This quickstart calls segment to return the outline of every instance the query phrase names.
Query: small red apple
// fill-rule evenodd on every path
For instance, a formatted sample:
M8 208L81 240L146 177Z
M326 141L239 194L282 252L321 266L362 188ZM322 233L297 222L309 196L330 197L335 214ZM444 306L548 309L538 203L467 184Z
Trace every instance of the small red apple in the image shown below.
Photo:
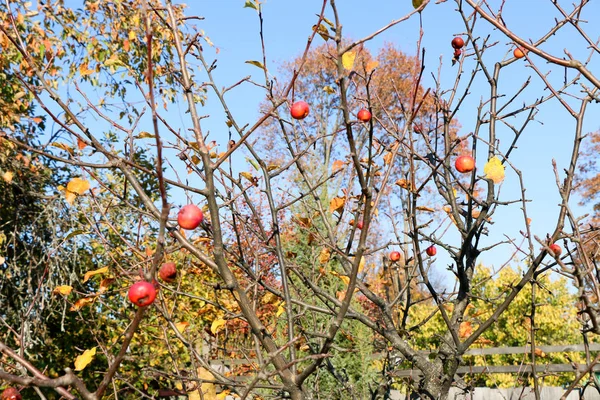
M138 281L131 286L128 292L128 297L131 302L140 307L147 306L151 304L155 300L156 294L156 290L155 286L151 283L146 281Z
M455 49L461 49L464 45L465 44L463 39L459 36L455 37L454 37L451 43L452 47Z
M401 259L401 255L400 252L396 251L391 251L389 255L389 258L391 262L396 262L400 260Z
M458 172L464 173L468 173L474 170L475 168L475 161L472 156L466 155L462 155L457 158L455 162L455 167Z
M180 209L177 219L180 227L187 230L192 230L198 227L203 220L203 214L201 210L197 206L193 204L188 204Z
M295 119L299 119L297 120L304 119L309 113L309 106L306 102L302 101L298 101L293 104L290 110L291 116Z
M176 264L172 262L167 262L162 265L159 270L159 276L163 281L168 282L172 282L176 279L177 275L177 271Z
M426 254L431 257L435 256L437 252L437 250L435 246L433 244L426 249Z
M359 120L366 123L367 121L368 123L371 119L372 115L367 109L361 109L357 114L357 116L358 120Z
M22 400L22 397L20 393L16 388L12 387L7 387L2 393L1 399L4 400Z
M519 47L518 47L514 49L513 54L515 58L519 59L525 57L525 50Z
M555 257L559 257L561 255L562 251L562 249L558 244L554 243L549 246L549 247Z
M363 227L363 222L362 220L358 222L356 226L357 226L358 229L362 229Z

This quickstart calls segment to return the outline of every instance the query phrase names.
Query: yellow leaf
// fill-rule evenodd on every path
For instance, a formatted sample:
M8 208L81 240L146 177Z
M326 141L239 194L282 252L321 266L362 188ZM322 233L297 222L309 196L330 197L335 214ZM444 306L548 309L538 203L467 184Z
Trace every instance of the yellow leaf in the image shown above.
M321 250L319 257L319 261L321 264L325 264L329 261L331 253L330 249L325 247Z
M83 283L87 282L92 276L105 273L108 272L108 267L104 267L93 271L89 271L85 273L83 280Z
M337 160L333 162L332 168L332 172L334 173L338 171L343 169L345 164L344 162L340 160Z
M345 53L342 55L342 61L343 67L347 70L351 70L353 67L356 56L356 54L354 51L350 51Z
M366 262L365 263L365 258L363 257L362 256L358 267L358 273L361 273L363 270L365 266Z
M94 70L88 68L88 63L86 62L82 64L81 64L79 68L80 75L83 77L90 75L95 72L94 71Z
M155 135L151 133L146 131L143 131L134 137L134 138L138 139L151 138L155 138Z
M8 171L3 174L3 180L8 183L10 183L12 181L14 174L13 172L9 171Z
M81 195L85 193L90 187L90 185L88 181L80 178L73 178L67 185L66 190L69 192L75 193Z
M68 296L71 292L73 288L71 286L67 285L56 286L52 293L55 294L60 294L66 296Z
M345 203L345 198L341 197L334 197L331 201L329 207L330 212L340 212L343 210Z
M484 167L484 173L486 174L486 178L490 179L496 184L500 183L504 180L505 176L505 167L498 158L495 156L488 160Z
M176 329L181 333L183 333L189 325L189 322L183 321L175 323Z
M4 264L5 261L5 257L1 256L0 257L0 265Z
M230 394L230 390L225 390L217 394L215 399L218 400L223 400L227 399Z
M132 29L130 32L129 30L128 37L130 41L134 41L136 38L136 34Z
M333 94L335 93L335 89L332 87L328 85L323 87L323 91L324 91L328 94Z
M199 390L196 390L191 393L188 393L188 400L198 400L202 399L207 400L214 400L216 397L216 388L215 384L209 382L207 383L201 383ZM214 377L206 368L199 367L197 370L198 378L202 380L210 381L214 381Z
M71 154L73 154L73 149L69 146L63 143L57 142L53 142L52 144L51 142L51 146L56 147L60 149L64 150Z
M271 164L267 166L267 171L270 172L279 168L280 166L275 164Z
M212 322L211 327L211 332L214 334L216 334L220 329L222 327L226 324L226 321L222 319L216 319Z
M85 350L82 354L77 357L74 364L75 364L75 369L76 371L80 371L84 369L93 359L96 353L96 347L91 348L93 349Z
M278 307L276 314L276 317L278 317L283 314L286 310L285 309L285 302L281 302Z

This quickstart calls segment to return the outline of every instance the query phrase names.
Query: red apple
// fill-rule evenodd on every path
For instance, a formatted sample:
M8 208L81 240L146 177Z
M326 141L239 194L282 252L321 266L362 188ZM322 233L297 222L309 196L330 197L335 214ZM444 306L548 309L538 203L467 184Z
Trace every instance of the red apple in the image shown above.
M169 263L165 263L160 267L159 272L159 276L163 281L168 282L172 282L176 279L177 275L177 271L176 264L172 262L167 262Z
M455 49L461 49L464 45L465 44L463 39L459 36L455 37L454 37L451 43L452 47Z
M401 258L401 253L397 251L392 251L391 253L390 251L389 257L390 261L395 262L399 261Z
M155 300L156 294L156 290L155 286L151 283L146 281L138 281L131 286L128 293L128 297L131 302L140 307L147 306L151 304Z
M372 116L370 112L366 109L361 109L357 114L357 119L365 123L370 121Z
M22 397L20 393L16 388L12 387L7 387L2 393L1 399L4 400L22 400Z
M435 256L437 252L437 250L435 246L433 244L426 249L426 254L431 257Z
M513 54L515 58L519 59L525 57L525 50L519 47L518 47L514 49Z
M472 156L466 155L462 155L457 158L455 162L455 167L458 172L464 173L468 173L474 170L475 168L475 161Z
M549 246L549 247L555 257L559 257L561 255L562 251L562 249L558 244L554 243Z
M362 229L363 227L363 222L362 220L358 222L356 226L357 226L358 229Z
M198 227L203 220L203 214L201 210L197 206L193 204L188 204L180 209L177 219L180 227L187 230L192 230Z
M298 101L293 104L290 110L291 116L295 119L304 119L309 113L309 106L306 102L302 101Z

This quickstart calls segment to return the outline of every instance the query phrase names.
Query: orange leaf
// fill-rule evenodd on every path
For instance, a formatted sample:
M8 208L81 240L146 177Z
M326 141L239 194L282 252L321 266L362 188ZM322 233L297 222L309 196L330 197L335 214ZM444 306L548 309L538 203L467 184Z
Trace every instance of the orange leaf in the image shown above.
M76 301L72 307L71 306L70 311L77 311L84 307L86 305L93 303L96 297L92 296L93 297L88 297L82 298Z
M92 276L105 273L108 272L108 267L102 267L102 268L92 271L90 271L86 272L83 279L83 283L87 282Z
M66 285L56 286L52 293L55 294L60 294L66 296L68 296L71 292L73 288L70 286Z
M344 162L340 160L335 160L332 166L332 172L334 173L338 171L339 170L343 169L345 164Z
M87 145L84 141L79 138L77 138L77 145L80 150L83 150Z
M340 212L343 210L345 203L345 198L341 197L334 197L331 201L329 207L329 211L333 213L334 212Z

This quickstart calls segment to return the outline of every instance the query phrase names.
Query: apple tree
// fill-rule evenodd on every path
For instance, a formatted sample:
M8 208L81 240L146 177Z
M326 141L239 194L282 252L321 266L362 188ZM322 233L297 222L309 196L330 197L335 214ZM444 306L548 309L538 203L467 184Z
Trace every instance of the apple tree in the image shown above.
M87 260L49 282L37 278L41 288L29 305L62 299L65 319L76 321L89 336L72 365L57 355L49 369L25 349L32 345L31 327L18 326L17 311L2 321L10 328L0 345L7 366L0 370L1 379L50 397L51 389L64 397L89 399L186 395L190 398L240 397L319 398L321 389L332 392L338 386L346 397L385 397L398 382L393 371L408 365L421 375L405 385L420 398L445 399L452 385L468 391L470 386L456 374L468 349L491 332L526 289L536 297L552 271L566 275L578 291L580 320L584 333L598 333L597 305L599 289L592 263L583 250L584 225L570 207L587 109L598 99L599 82L590 66L599 51L580 21L589 4L548 3L561 15L553 26L530 41L518 36L501 16L507 9L469 0L408 3L391 22L356 40L346 37L340 2L324 0L318 5L305 48L277 76L272 70L263 24L265 4L252 0L244 4L255 22L262 53L249 62L260 71L255 76L218 79L218 55L202 26L202 17L169 0L87 1L77 8L60 1L35 3L7 0L0 5L1 77L9 77L10 88L3 88L3 108L28 103L40 114L23 113L36 127L28 141L15 126L16 114L0 120L2 148L62 167L62 184L44 194L59 219L75 224L52 234L53 250L83 252ZM559 199L551 232L534 231L527 185L528 163L518 157L541 113L550 104L567 112L572 120L564 171L555 163L555 192ZM476 267L481 259L501 248L503 267L518 257L523 271L491 301L478 293ZM424 20L438 9L463 25L448 42L449 59L430 60ZM417 23L412 57L387 44L376 56L366 48L373 39L411 22ZM259 116L249 122L235 112L230 100L248 86L262 89ZM581 58L557 56L553 38L569 25L588 53ZM534 350L540 329L539 304L531 300L525 336ZM439 323L426 355L414 337L431 320ZM515 88L514 68L523 62L534 72ZM2 264L9 273L20 267L19 254L8 252ZM437 258L448 260L446 285L434 273ZM363 368L349 353L381 357ZM431 300L431 312L424 317L414 309ZM563 81L547 73L559 69L571 71ZM531 378L539 396L540 380L534 369ZM175 263L175 273L160 272L166 263ZM484 309L477 319L469 320L475 306ZM512 50L498 53L499 42ZM64 330L66 336L82 331Z

